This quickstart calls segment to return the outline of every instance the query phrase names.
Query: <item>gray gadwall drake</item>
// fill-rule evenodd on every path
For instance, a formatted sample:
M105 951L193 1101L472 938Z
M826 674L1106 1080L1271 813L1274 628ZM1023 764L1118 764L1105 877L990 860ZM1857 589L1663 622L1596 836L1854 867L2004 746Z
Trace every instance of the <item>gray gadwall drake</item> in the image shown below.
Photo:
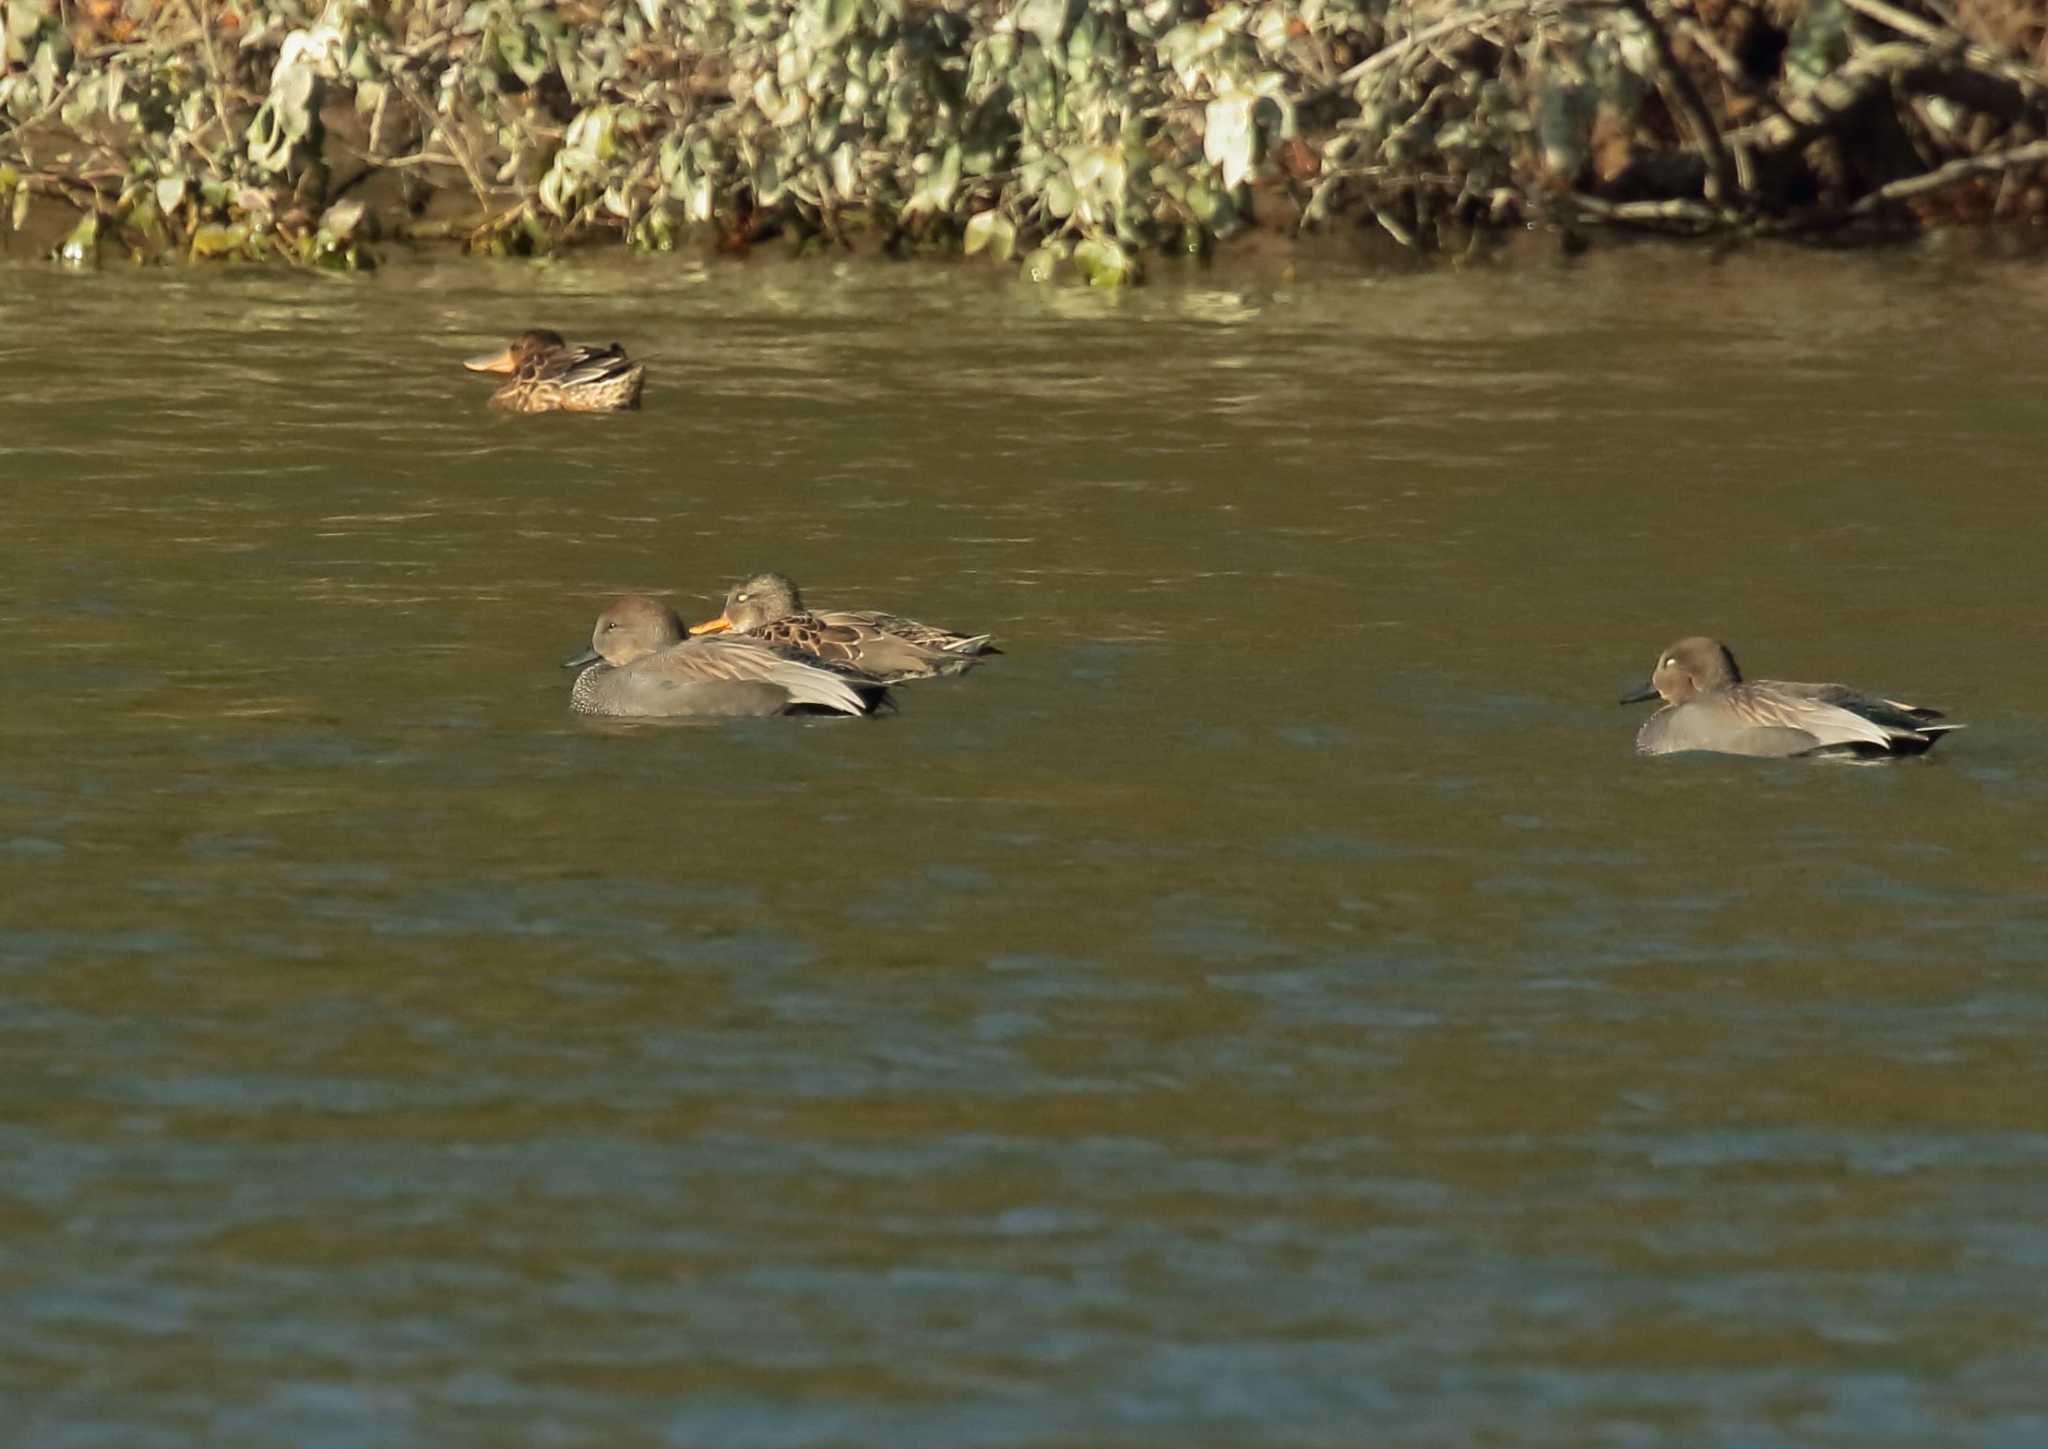
M807 653L826 661L850 665L889 683L958 674L973 666L982 653L996 653L989 634L969 636L886 613L866 611L808 611L795 584L782 574L761 573L736 586L727 596L722 616L691 627L691 635L723 634L760 639Z
M1658 658L1650 682L1622 698L1624 704L1661 697L1665 704L1640 727L1634 748L1644 756L1685 751L1708 751L1748 756L1850 755L1870 759L1925 753L1946 733L1964 726L1944 723L1941 711L1867 695L1843 685L1744 679L1730 650L1717 640L1693 636L1667 647Z
M499 352L465 360L464 367L477 372L509 375L509 379L491 396L490 406L517 412L603 412L637 409L646 368L632 361L616 342L607 348L568 344L559 334L540 328L523 332Z
M687 639L679 617L669 607L645 596L626 596L608 607L594 626L591 650L563 662L565 667L581 669L572 687L571 708L580 713L625 718L760 717L812 709L848 714L866 714L887 700L883 684L850 671L837 671L752 639Z

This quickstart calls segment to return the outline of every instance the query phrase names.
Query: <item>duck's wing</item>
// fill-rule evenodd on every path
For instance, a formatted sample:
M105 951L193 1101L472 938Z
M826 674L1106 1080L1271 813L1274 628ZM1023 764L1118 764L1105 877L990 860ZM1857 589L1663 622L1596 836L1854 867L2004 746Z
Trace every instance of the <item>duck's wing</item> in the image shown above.
M860 621L877 630L930 649L966 655L1002 652L992 647L992 634L968 635L884 612L867 611L842 614L837 617Z
M893 708L894 702L887 689L893 680L885 674L869 669L853 659L839 657L834 653L815 653L791 643L776 640L760 632L722 637L760 643L793 662L810 668L823 670L845 681L861 698L871 713L884 706Z
M1813 691L1817 698L1865 717L1889 729L1929 733L1948 732L1965 726L1939 723L1947 718L1940 709L1867 694L1837 683L1796 687Z
M899 638L872 625L862 616L843 613L806 613L780 619L756 631L756 636L780 646L815 656L820 663L855 670L876 680L892 682L960 672L972 664L973 660Z
M847 611L836 611L813 615L822 630L854 642L855 658L862 668L886 678L907 679L957 675L976 663L974 652L949 649L943 641L957 637L927 628L921 637L889 626L897 622L908 623L914 629L924 629L910 621L899 621L893 616Z
M789 705L806 705L849 714L865 714L875 700L873 690L863 691L858 680L809 660L799 659L758 640L726 637L701 637L682 642L627 667L643 673L650 681L665 680L680 684L697 683L769 684L783 691Z
M629 358L617 343L605 348L598 348L586 345L572 345L548 354L536 362L536 375L540 380L554 383L566 388L593 387L626 379L643 370L643 366Z
M1725 699L1745 718L1761 726L1800 729L1813 736L1814 748L1867 746L1889 751L1903 744L1924 746L1925 739L1918 728L1885 704L1840 685L1751 680L1726 691Z
M860 650L866 636L861 630L807 612L781 618L750 632L749 637L758 638L787 650L800 652L827 663L861 669Z
M975 657L931 647L882 631L874 631L862 639L857 657L860 667L884 678L905 680L951 676L962 673L976 664Z

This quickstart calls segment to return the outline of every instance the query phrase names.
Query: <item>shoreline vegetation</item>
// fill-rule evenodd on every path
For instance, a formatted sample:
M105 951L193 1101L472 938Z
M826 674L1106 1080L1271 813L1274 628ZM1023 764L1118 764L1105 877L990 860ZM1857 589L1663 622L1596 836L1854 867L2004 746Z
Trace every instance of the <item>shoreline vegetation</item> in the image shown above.
M1943 225L2041 225L2048 216L2048 13L2034 0L1105 0L630 0L626 3L264 3L236 0L0 0L0 246L48 250L67 261L265 259L350 270L374 266L378 242L449 242L488 255L543 253L604 240L654 252L693 246L986 254L1035 278L1128 284L1162 256L1202 256L1244 234L1368 234L1418 253L1458 251L1533 225L1573 240L1610 228L1698 237L1898 238Z

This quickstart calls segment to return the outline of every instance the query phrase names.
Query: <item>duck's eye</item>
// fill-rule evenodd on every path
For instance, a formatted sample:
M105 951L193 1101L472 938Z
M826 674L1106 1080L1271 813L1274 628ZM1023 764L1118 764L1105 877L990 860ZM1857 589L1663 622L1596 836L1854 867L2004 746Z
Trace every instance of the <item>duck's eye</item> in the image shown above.
M1675 657L1664 659L1662 668L1676 668Z
M748 593L743 592L734 596L734 602L746 602L751 598Z

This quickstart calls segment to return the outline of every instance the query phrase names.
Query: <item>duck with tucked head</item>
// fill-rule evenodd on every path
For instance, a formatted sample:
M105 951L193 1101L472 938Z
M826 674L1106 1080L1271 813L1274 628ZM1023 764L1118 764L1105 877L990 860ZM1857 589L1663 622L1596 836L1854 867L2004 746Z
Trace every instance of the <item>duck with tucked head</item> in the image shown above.
M465 360L466 369L510 377L491 397L490 406L516 412L603 412L637 409L646 368L630 359L616 342L607 348L568 344L559 334L542 328L521 333L499 352Z
M974 665L981 654L996 653L988 633L970 636L890 614L871 611L812 611L806 608L796 584L785 575L769 572L753 576L729 591L721 616L690 627L691 635L722 635L760 639L836 663L846 664L890 683L962 673Z
M887 701L886 687L879 681L849 670L835 670L753 639L688 639L674 610L646 596L626 596L605 609L593 631L591 649L564 661L564 667L580 670L572 687L571 708L579 713L622 718L759 717L812 710L855 715L869 713Z
M1621 698L1624 704L1659 698L1665 702L1637 732L1636 751L1648 755L1697 750L1762 757L1837 755L1879 759L1925 753L1946 734L1964 726L1944 723L1942 711L1866 694L1844 685L1744 679L1728 646L1708 637L1689 637L1661 652L1649 682Z

